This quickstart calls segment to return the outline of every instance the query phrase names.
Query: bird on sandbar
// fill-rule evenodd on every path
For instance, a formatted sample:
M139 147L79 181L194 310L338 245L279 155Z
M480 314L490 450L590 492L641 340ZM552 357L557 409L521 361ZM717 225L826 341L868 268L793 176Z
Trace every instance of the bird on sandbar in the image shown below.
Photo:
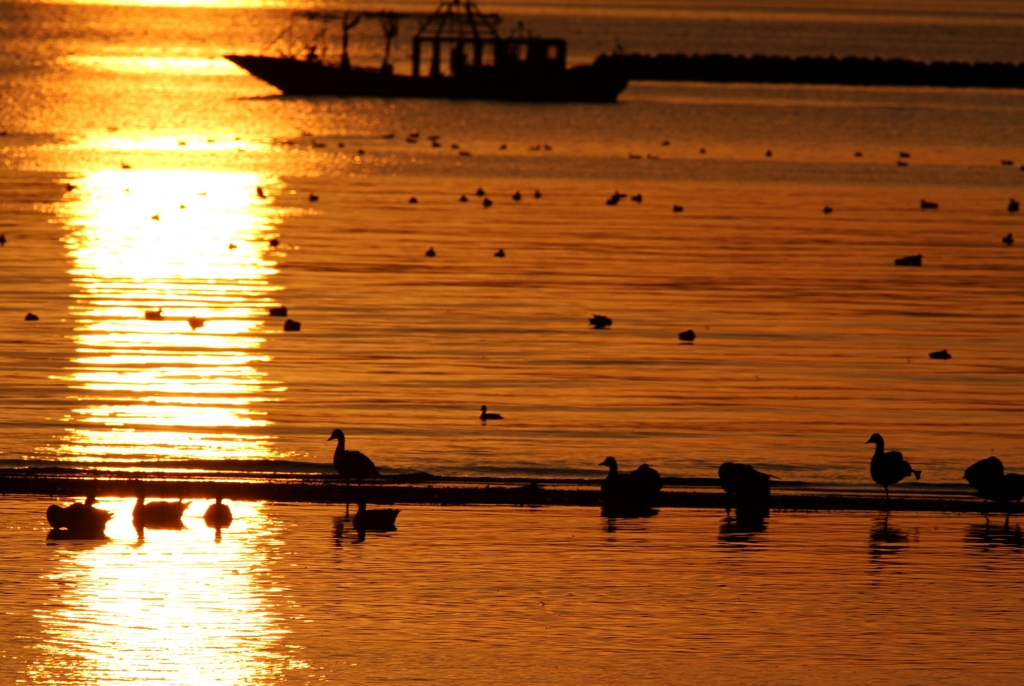
M345 479L347 486L354 479L360 485L364 478L379 477L380 475L372 460L360 451L346 450L345 445L345 435L341 429L334 429L328 441L337 439L338 443L334 455L334 467L340 476Z
M884 448L884 438L878 433L873 433L865 443L869 444L874 443L876 447L870 466L870 473L873 480L885 488L887 503L889 499L888 487L913 474L918 481L922 472L918 470L914 470L899 451L892 451L886 452Z
M993 455L988 458L977 462L966 469L963 477L978 490L976 495L986 501L990 500L1006 507L1008 523L1010 513L1010 502L1020 502L1024 497L1024 476L1014 473L1004 473L1003 462Z
M365 502L358 502L357 512L354 516L352 522L353 528L359 531L393 531L395 528L395 522L400 510L396 509L382 509L368 510Z
M617 511L639 511L648 510L656 505L661 486L660 474L645 463L629 474L619 474L616 457L608 456L598 466L608 466L609 472L601 486L602 500L605 508Z
M504 419L502 415L498 413L492 413L487 411L487 406L482 404L480 418L482 422L486 422L488 420L500 420Z
M720 466L718 471L720 484L729 497L727 501L727 514L731 505L735 507L739 516L741 511L760 511L767 512L770 495L770 480L772 476L746 464L731 462L725 462Z

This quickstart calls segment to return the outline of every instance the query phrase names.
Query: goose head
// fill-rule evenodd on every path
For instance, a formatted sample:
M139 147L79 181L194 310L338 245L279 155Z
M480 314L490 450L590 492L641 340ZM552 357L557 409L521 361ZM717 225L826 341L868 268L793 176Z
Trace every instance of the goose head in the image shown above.
M873 443L877 445L883 445L884 441L883 437L878 433L873 433L870 438L866 442L867 445Z
M344 432L340 429L334 429L330 437L327 439L328 441L337 439L338 440L344 440Z
M604 459L598 466L605 466L609 467L611 474L617 474L617 462L615 457L609 456Z

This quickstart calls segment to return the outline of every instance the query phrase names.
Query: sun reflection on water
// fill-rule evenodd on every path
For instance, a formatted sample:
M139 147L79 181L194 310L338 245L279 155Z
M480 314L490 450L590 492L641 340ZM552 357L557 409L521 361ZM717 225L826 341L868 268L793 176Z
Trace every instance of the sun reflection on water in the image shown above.
M258 367L271 359L259 350L265 340L264 319L278 289L268 282L278 269L270 242L280 217L254 190L269 181L254 174L213 172L105 170L77 179L57 214L69 230L64 239L73 286L76 354L64 377L78 405L66 419L70 424L61 444L48 450L84 461L264 459L278 457L265 430L269 423L261 406L282 391Z
M280 653L280 640L287 632L271 608L270 589L259 583L267 564L266 545L273 544L273 528L259 503L230 503L236 520L214 544L214 532L195 519L207 503L192 503L185 530L147 530L141 539L131 525L132 498L101 503L115 515L106 529L111 542L60 544L60 562L46 578L57 589L55 603L49 603L38 615L43 630L39 646L46 656L37 667L48 682L102 684L151 682L186 685L206 683L238 684L273 683L284 669L299 667Z

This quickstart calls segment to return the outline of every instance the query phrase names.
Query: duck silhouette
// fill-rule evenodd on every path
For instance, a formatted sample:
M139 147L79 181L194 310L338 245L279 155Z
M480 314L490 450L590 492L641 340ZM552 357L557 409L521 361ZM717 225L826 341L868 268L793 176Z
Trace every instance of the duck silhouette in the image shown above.
M606 316L595 314L588 320L591 325L594 329L603 329L612 326L612 319Z
M105 525L113 517L110 512L94 507L96 500L95 494L89 493L84 503L73 503L65 508L55 504L48 507L46 513L47 520L52 528L47 537L52 539L105 539Z
M334 429L328 441L337 439L338 443L334 455L334 467L340 476L345 479L347 486L354 480L360 485L365 478L381 476L371 459L360 451L346 450L345 445L345 435L341 429Z
M222 497L218 495L214 504L210 505L204 514L204 520L208 527L219 529L229 527L233 520L233 515L228 505L222 503Z
M1004 473L1004 466L1001 460L993 455L983 460L976 462L965 470L964 477L969 483L977 489L976 495L986 501L991 501L1005 506L1007 513L1007 523L1010 513L1010 502L1020 502L1024 495L1024 476L1013 473Z
M136 529L151 528L159 528L178 529L183 528L182 515L190 503L182 500L174 501L161 501L145 502L146 496L144 490L140 487L137 491L137 501L132 513L133 523Z
M1002 241L1005 245L1010 246L1014 244L1014 238L1012 232L1008 232L1008 234L1004 237L1003 237Z
M718 469L720 485L727 495L727 516L731 505L736 509L738 518L749 514L762 517L767 515L769 509L770 493L770 480L772 476L746 464L731 462L725 462Z
M481 411L480 418L482 422L486 422L488 420L500 420L504 419L501 414L488 412L486 405L481 405Z
M870 472L872 479L878 484L885 488L887 503L889 499L888 488L912 474L919 480L921 475L921 470L913 470L911 466L904 458L901 452L897 451L886 452L884 448L884 438L878 433L873 433L866 443L876 445L875 451L871 461Z
M629 474L620 474L616 458L609 455L598 466L608 466L609 472L601 486L602 501L607 514L610 512L619 515L635 513L639 514L650 510L657 505L661 484L660 474L645 463Z
M384 509L368 510L365 502L359 502L356 513L353 518L352 523L353 528L359 531L391 531L395 530L395 522L400 510L396 509Z

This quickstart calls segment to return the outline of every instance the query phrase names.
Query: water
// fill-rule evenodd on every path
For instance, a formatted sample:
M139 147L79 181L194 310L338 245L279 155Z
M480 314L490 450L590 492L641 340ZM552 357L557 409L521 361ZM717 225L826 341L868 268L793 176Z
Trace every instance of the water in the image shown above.
M107 542L44 542L43 498L5 498L0 505L7 549L0 565L1 673L8 683L116 684L121 683L407 683L418 681L453 683L819 683L827 679L865 683L968 683L1008 681L1016 675L1016 610L1023 589L1021 527L973 516L901 513L892 515L777 513L764 533L735 533L717 511L666 511L646 520L606 520L582 508L404 507L395 533L367 534L363 542L348 528L339 506L231 503L236 520L218 536L201 522L206 503L191 504L182 531L147 530L141 540L130 525L131 500L101 503L115 512Z

